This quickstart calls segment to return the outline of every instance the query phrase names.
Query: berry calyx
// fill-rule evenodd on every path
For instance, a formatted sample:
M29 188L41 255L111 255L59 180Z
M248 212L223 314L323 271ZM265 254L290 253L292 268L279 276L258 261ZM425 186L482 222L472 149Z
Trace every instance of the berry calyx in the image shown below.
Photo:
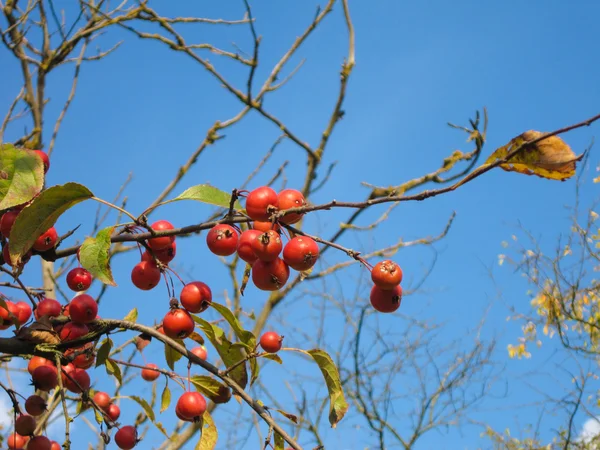
M83 324L91 322L96 319L98 311L98 305L94 298L86 294L80 294L71 301L69 305L69 313L71 320L75 323Z
M304 271L308 270L314 266L319 256L319 248L316 242L312 238L305 236L296 236L287 243L283 251L283 258L286 263L295 270L300 271Z
M306 206L306 202L304 196L300 191L293 189L284 189L278 195L279 208L281 211L293 208ZM292 214L287 214L279 218L282 223L291 224L296 223L302 219L303 214L299 213L290 213Z
M142 290L150 290L157 286L161 279L161 272L154 262L142 261L135 265L131 273L131 279L133 284L138 288Z
M261 347L265 352L270 353L277 353L282 347L283 337L279 335L279 334L275 332L270 331L264 333L261 337L259 343Z
M276 210L279 206L277 193L271 188L267 186L262 186L250 192L246 199L246 210L247 214L252 220L267 221L272 211Z
M145 381L149 381L150 382L155 380L160 377L160 372L152 369L158 369L158 365L151 363L149 363L145 366L149 369L142 369L141 372L141 376Z
M58 240L58 235L56 229L52 227L46 231L41 235L37 238L32 247L35 251L39 252L43 252L49 250L55 246Z
M377 263L373 268L371 272L371 276L373 283L381 289L386 290L392 290L402 282L403 273L399 265L393 261L389 260L385 260Z
M176 407L176 409L184 420L193 421L199 420L206 410L206 402L203 396L198 392L185 392L178 400Z
M188 311L192 313L201 313L207 309L212 301L212 292L208 285L199 281L189 283L184 286L180 294L180 301L182 306Z
M176 236L162 236L148 239L148 243L149 247L153 250L160 250L169 248L174 241ZM159 220L151 225L151 228L156 231L160 231L171 230L175 227L169 222L165 220Z
M383 290L377 286L373 286L370 295L370 301L375 310L384 313L390 313L396 311L400 307L402 296L402 289L399 285L391 290Z
M190 335L194 330L194 322L189 313L185 310L180 308L172 309L163 317L163 329L166 336L175 339L184 339Z
M114 436L115 442L119 448L125 450L129 450L135 447L138 441L137 436L137 429L133 426L130 425L121 427Z
M290 273L288 265L281 258L277 258L273 261L268 262L257 260L252 266L252 280L256 287L262 290L273 291L280 289L287 282Z
M264 261L272 261L277 259L283 247L280 235L276 231L270 230L259 235L251 242L252 249L259 260Z
M87 290L91 285L92 281L92 277L91 273L87 270L83 268L73 268L67 275L66 279L68 287L72 290L78 292Z
M207 238L206 239L209 250L214 254L220 256L228 256L232 254L236 251L238 242L238 233L232 226L225 224L218 224L211 229L207 234Z
M252 242L262 233L257 229L253 229L244 231L240 236L238 241L237 252L239 257L244 261L252 265L258 258L253 249L252 248Z

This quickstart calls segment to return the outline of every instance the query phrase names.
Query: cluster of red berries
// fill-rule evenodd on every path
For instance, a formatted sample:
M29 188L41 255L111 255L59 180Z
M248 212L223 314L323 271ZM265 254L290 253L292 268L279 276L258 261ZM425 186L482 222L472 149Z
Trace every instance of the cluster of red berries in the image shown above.
M218 224L207 233L207 245L211 252L220 256L228 256L236 252L240 258L252 266L252 282L261 290L272 291L280 289L288 280L291 268L298 271L305 271L311 269L317 261L319 250L317 243L311 238L306 236L295 236L284 246L282 240L281 229L278 223L268 221L272 214L293 208L305 206L306 202L301 192L293 189L286 189L278 193L270 187L262 186L250 192L246 199L246 213L253 221L252 228L239 234L237 229L230 225ZM291 213L278 218L278 222L289 225L300 221L303 214Z
M385 260L376 264L371 271L371 277L374 284L371 290L370 297L370 301L372 305L378 312L389 313L396 311L400 307L402 296L402 288L400 284L402 280L403 273L399 265L393 261L389 260Z

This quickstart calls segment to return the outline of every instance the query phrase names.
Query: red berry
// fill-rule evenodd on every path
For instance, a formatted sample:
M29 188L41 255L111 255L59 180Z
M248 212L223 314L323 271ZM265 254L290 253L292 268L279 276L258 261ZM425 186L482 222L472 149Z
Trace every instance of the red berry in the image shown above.
M10 238L10 232L15 221L20 211L12 210L3 214L0 220L0 232L5 238Z
M34 417L30 415L24 414L20 414L17 418L15 422L15 431L19 434L23 436L28 436L33 434L35 430L36 426L36 421Z
M300 191L293 189L285 189L278 194L279 210L287 210L293 208L306 206L306 202L304 196ZM279 220L284 223L289 224L293 224L301 220L303 214L299 213L294 213L290 214L287 214L281 217Z
M50 450L62 450L62 448L60 444L56 441L52 441Z
M277 193L271 188L267 186L262 186L250 192L246 199L246 212L251 219L261 221L268 221L272 209L277 209L279 205Z
M122 426L114 436L115 442L120 449L128 450L135 447L137 443L137 429L133 426Z
M8 447L9 450L20 450L24 449L29 439L28 438L17 433L11 433L7 439L7 443Z
M32 247L34 251L43 252L49 250L55 246L58 239L58 235L55 228L53 226L37 238Z
M89 375L85 370L74 366L67 374L71 377L65 376L63 382L65 388L74 393L81 393L88 390L90 386L91 382Z
M98 311L98 305L94 298L86 294L80 294L73 298L73 299L69 305L69 313L71 320L75 323L83 324L91 322L96 318Z
M142 290L151 290L159 284L161 277L161 270L152 262L142 261L133 267L131 274L131 280L135 286Z
M52 442L46 437L42 435L38 436L35 436L30 439L27 445L27 450L51 450Z
M279 231L280 227L278 223L273 223L270 221L254 221L253 224L253 229L263 232L266 232L270 230Z
M28 372L29 372L31 376L35 370L36 369L41 366L54 366L53 362L45 358L38 356L34 356L29 360L28 367Z
M194 322L188 311L178 308L170 310L164 317L163 322L163 328L166 336L175 339L184 339L190 335L194 330Z
M91 285L92 281L92 277L91 273L87 270L83 268L73 268L67 275L66 280L68 285L71 290L78 292L87 290Z
M377 286L373 286L370 295L370 301L375 310L384 313L390 313L396 311L400 307L402 296L402 288L398 285L392 290L383 290Z
M270 229L269 231L262 233L255 239L251 242L252 249L260 261L272 261L277 259L283 247L280 235L276 232Z
M289 266L298 271L306 271L313 267L316 262L319 255L319 248L316 242L312 238L304 236L296 236L287 243L283 251L283 259Z
M145 365L150 369L142 369L141 373L141 377L146 381L153 381L157 379L161 374L161 373L151 368L156 369L159 367L155 364L149 363Z
M73 358L72 363L75 367L82 369L89 369L94 365L95 361L95 354L93 350L93 343L89 343L81 347L68 349L67 349L64 354L66 358L76 353L78 354Z
M192 353L199 358L203 360L206 360L208 355L207 356L207 351L205 347L203 346L199 346L191 349L190 352Z
M263 334L260 339L259 343L263 350L268 353L277 353L282 347L283 337L275 332L270 331Z
M38 303L37 307L34 312L34 317L38 320L42 317L46 316L53 317L57 317L61 315L62 310L62 306L57 300L49 298L44 298Z
M6 308L4 306L0 306L0 327L1 325L3 330L14 324L18 323L19 309L14 303L8 300L5 300Z
M257 260L252 267L252 280L256 287L262 290L273 291L280 289L287 282L290 273L288 266L282 259L278 258L273 261L267 262Z
M25 410L32 416L38 416L45 412L47 407L47 403L41 396L37 395L31 395L26 399L25 404Z
M41 158L44 165L44 172L45 174L49 170L50 164L49 158L47 154L41 150L32 150Z
M60 338L63 342L75 340L87 334L89 330L87 325L79 323L69 322L63 326L60 332Z
M30 318L32 314L32 310L30 305L24 301L20 301L15 304L15 305L18 311L17 316L19 325L22 325L26 323Z
M236 251L238 242L238 233L232 226L225 224L220 224L213 227L207 234L207 246L212 253L221 256L227 256L232 254Z
M206 402L203 396L198 392L185 392L179 399L177 403L176 408L179 412L181 416L188 420L198 420L204 413L206 409Z
M110 404L106 412L108 416L113 422L117 421L120 416L120 409L118 405L114 404Z
M253 229L244 231L240 236L238 241L237 252L239 257L246 262L252 264L258 259L252 248L252 242L262 233L257 229Z
M157 250L153 250L154 256L162 263L166 265L173 260L176 255L176 242L172 242L169 247L163 249ZM142 255L142 261L147 261L155 263L152 257L148 252L149 251L145 251Z
M111 404L111 399L109 395L105 392L99 391L94 394L93 399L97 406L103 410L106 412Z
M193 422L193 420L190 420L186 418L183 416L182 415L178 407L176 405L175 411L176 415L180 420L189 422Z
M186 284L183 288L180 294L180 301L182 306L188 311L192 313L201 313L207 309L212 301L212 293L208 285L199 281Z
M32 376L33 383L37 390L38 389L47 392L55 388L58 384L58 373L56 367L47 365L43 365L36 368L33 373Z
M371 272L371 278L375 285L384 290L392 290L402 282L403 273L399 265L393 261L389 260L385 260L377 263L373 268Z
M176 236L164 236L148 239L148 245L154 250L160 250L169 248L174 241ZM151 228L156 231L160 231L171 230L175 227L169 222L165 220L159 220L151 225Z

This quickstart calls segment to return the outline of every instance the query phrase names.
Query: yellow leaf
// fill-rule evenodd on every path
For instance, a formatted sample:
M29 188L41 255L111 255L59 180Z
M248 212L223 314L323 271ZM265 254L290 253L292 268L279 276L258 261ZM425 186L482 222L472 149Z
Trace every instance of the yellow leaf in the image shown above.
M576 156L569 146L560 138L556 136L551 136L532 145L528 145L509 161L499 166L507 171L513 171L528 175L536 175L548 179L565 180L575 175L576 162L582 159L583 155ZM512 151L530 141L540 138L544 133L530 130L514 138L505 146L499 148L486 160L486 164L491 164L506 157Z

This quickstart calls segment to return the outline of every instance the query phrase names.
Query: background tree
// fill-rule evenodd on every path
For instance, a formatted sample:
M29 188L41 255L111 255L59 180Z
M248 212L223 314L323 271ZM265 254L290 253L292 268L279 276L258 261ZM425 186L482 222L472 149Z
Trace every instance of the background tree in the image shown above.
M36 149L43 147L51 157L53 168L61 165L61 153L52 154L57 142L58 131L74 101L80 73L88 63L102 59L118 46L121 39L129 40L132 35L151 41L151 50L136 50L138 65L143 64L145 51L162 65L174 64L175 59L196 76L194 87L199 84L204 91L220 84L227 95L217 103L202 102L202 111L229 119L212 120L199 144L179 168L169 161L173 150L155 147L157 139L149 129L139 135L144 142L126 143L120 138L115 139L116 146L122 150L117 164L103 166L102 183L94 183L94 160L90 157L85 174L61 179L60 183L70 180L82 181L101 197L114 196L116 183L107 182L108 172L129 160L125 148L147 148L147 158L132 150L137 173L152 173L145 180L143 190L155 185L158 178L168 181L153 199L142 196L125 200L122 196L129 179L118 192L113 204L127 210L157 214L154 210L160 203L195 183L187 178L199 161L204 161L202 168L215 166L224 180L212 180L213 171L201 173L202 178L226 190L264 184L280 187L297 186L312 204L302 210L309 213L301 225L307 231L324 239L319 265L309 274L299 274L282 289L268 296L256 293L248 300L240 295L243 267L238 258L222 260L231 287L218 297L257 337L284 305L286 329L294 330L293 336L286 332L286 345L307 349L315 346L329 350L336 358L354 419L367 424L372 431L364 439L382 447L396 445L411 447L431 430L457 425L489 391L489 381L495 377L490 359L494 347L492 339L481 340L478 322L473 323L475 342L469 347L455 339L448 345L446 337L437 335L440 329L414 315L406 318L404 327L373 314L356 278L369 274L360 267L361 258L368 260L393 255L396 251L430 245L446 236L454 216L451 211L436 219L438 226L427 230L419 227L401 237L388 218L398 214L397 206L449 192L513 158L525 153L539 155L539 150L525 143L537 139L543 145L542 136L515 142L509 155L495 153L489 164L474 170L486 138L483 116L466 128L473 147L467 152L456 151L430 155L443 160L442 164L415 164L415 170L426 175L408 174L399 178L411 180L401 183L396 173L386 181L375 175L376 185L370 185L366 196L347 183L347 175L337 172L335 160L348 149L341 146L329 157L330 138L337 127L346 122L345 102L349 80L355 64L355 46L354 28L347 2L330 1L311 13L304 28L287 49L269 47L259 35L257 13L244 3L236 20L198 18L199 12L155 11L147 2L115 5L80 2L77 9L61 11L51 2L33 1L26 4L10 2L1 5L4 13L3 41L17 63L22 82L19 93L10 104L2 128L4 140L20 147ZM311 110L319 122L319 137L310 137L314 132L281 107L287 103L276 100L295 79L292 75L304 71L299 55L318 29L332 17L342 26L347 37L345 55L337 85L333 86L334 77L312 85L297 85L292 94L316 88L323 97ZM321 379L316 390L305 381L307 374L314 378L318 372L304 364L294 364L292 369L302 385L288 396L273 387L273 380L279 381L279 370L270 362L250 396L299 416L297 425L287 425L292 432L287 440L296 449L298 440L306 445L321 445L328 439L342 439L324 431L327 427L328 404ZM124 393L134 400L132 408L124 401L121 405L141 425L153 419L148 407L154 407L160 392L156 383L152 392L128 378L144 362L132 340L121 340L117 334L107 367L114 373L120 365L124 382L116 388L115 396ZM68 236L56 252L51 250L43 255L43 287L47 296L72 297L64 289L63 276L75 265L73 239L85 237L77 232L74 237ZM101 306L101 316L105 304L112 311L113 297L136 296L128 307L138 306L140 323L150 324L161 319L168 307L163 293L151 304L161 310L144 311L145 298L122 290L127 281L127 275L114 293L104 285L92 289ZM69 222L64 218L65 231L84 221L92 236L110 223L122 223L126 218L103 207L97 211L83 203ZM126 228L126 233L115 237L110 257L130 253L111 261L114 274L129 273L137 257L128 251L136 248L131 242L142 242L150 237L149 233L133 234ZM230 425L231 415L237 413L241 424L249 423L247 406L238 409L233 401L216 409L226 411L215 420L220 429L230 433L228 445L242 448L247 428ZM184 228L172 232L183 235L209 229L219 217L228 222L248 222L244 217L231 217L225 208L217 211L201 210L205 219L190 219L189 214L175 216ZM75 73L65 93L66 102L59 108L48 102L47 87L51 74L57 73L70 65ZM110 87L112 110L132 103L139 109L138 101L145 96L157 95L159 89L139 89L134 81L118 94L118 83ZM190 425L169 420L174 438L163 443L162 448L185 448L189 439L197 435L199 424ZM246 398L269 423L260 436L265 445L283 446L276 438L286 433L279 426L279 416L274 423L260 406ZM213 275L203 273L216 257L201 253L203 268L200 275L187 264L176 269L189 280L213 280ZM93 95L85 98L82 111L87 115L85 130L95 123L91 98L101 98L102 80L96 79ZM109 328L131 328L154 336L172 348L177 345L143 325L104 321ZM227 141L220 142L225 132L234 134L235 126L242 130L230 149L211 156L207 151L211 147L222 148ZM391 389L398 377L412 372L415 384L405 391L393 393ZM428 267L410 271L414 289L429 271ZM230 340L235 340L235 330L225 325L221 316L214 313L214 324L224 327ZM251 46L247 53L229 44L230 39L247 41L249 37ZM337 28L324 42L337 49L340 35ZM179 253L186 247L196 248L198 239L180 240ZM180 205L175 204L158 209L171 218ZM346 279L336 278L342 269L353 276L349 293ZM412 425L407 429L397 424L402 414L410 417ZM124 76L135 64L123 60L119 74ZM419 144L435 147L447 138L442 136ZM365 232L378 237L376 243L367 243L359 237ZM220 291L225 284L225 277L214 277L215 291ZM99 126L92 133L114 134L118 130ZM207 44L205 28L213 25L214 40ZM60 409L61 395L57 390L50 405ZM147 397L150 406L130 394L137 390ZM145 442L154 442L155 427L143 428L149 432ZM74 164L72 152L64 152L63 164ZM573 162L574 154L559 160L560 168ZM270 148L266 153L259 156L247 147ZM348 203L331 201L358 198L359 193L367 200ZM92 42L108 50L88 53ZM331 183L335 178L346 181L332 191ZM298 325L311 319L315 325L310 330ZM182 130L197 130L198 124L193 120ZM142 214L132 218L142 228L145 224ZM107 329L101 327L90 339L100 338ZM174 178L163 173L169 167L177 170ZM548 169L536 160L531 170ZM335 217L335 224L320 220L315 217ZM63 74L55 91L65 90ZM391 330L396 330L398 342L390 342ZM333 209L331 216L321 216L321 209ZM206 369L217 370L187 355ZM19 283L20 279L6 282L7 288ZM165 95L174 95L172 81ZM191 138L185 137L186 148L192 147ZM415 240L406 241L407 234L414 234ZM397 362L398 352L407 358ZM169 122L169 113L163 113L165 122ZM163 171L151 172L153 167L161 167ZM292 302L304 304L295 310ZM204 440L214 432L204 431ZM169 148L175 139L167 137ZM158 346L153 343L144 354ZM190 94L191 87L185 87L185 94ZM592 123L593 118L576 126ZM212 414L215 410L215 404L208 408ZM375 152L372 159L381 163ZM28 129L21 134L23 122ZM403 411L400 416L395 412L398 407ZM411 406L402 405L403 397ZM68 427L65 444L70 440ZM214 17L226 17L217 11ZM80 140L78 146L90 146ZM334 255L330 247L341 251ZM277 43L280 35L270 38ZM366 157L365 168L372 162ZM289 400L300 394L295 402ZM96 217L93 221L81 218ZM51 261L59 261L58 268Z

